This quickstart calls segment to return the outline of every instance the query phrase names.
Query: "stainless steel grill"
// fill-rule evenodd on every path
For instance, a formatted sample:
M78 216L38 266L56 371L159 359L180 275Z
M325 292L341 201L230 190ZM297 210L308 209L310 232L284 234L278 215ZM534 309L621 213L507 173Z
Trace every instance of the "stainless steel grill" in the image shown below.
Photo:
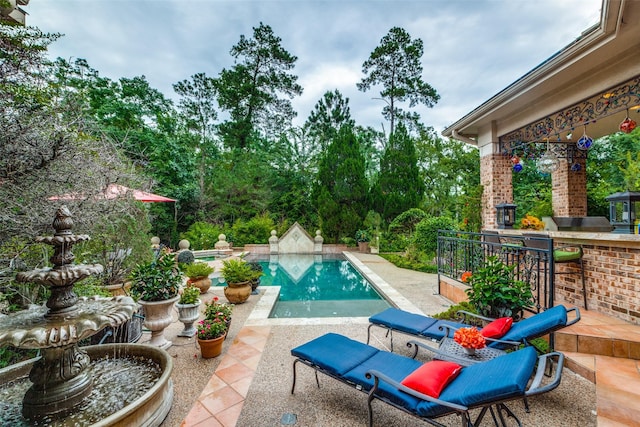
M598 216L593 217L543 217L542 219L545 225L545 229L551 231L567 231L590 232L610 232L614 229L606 217Z

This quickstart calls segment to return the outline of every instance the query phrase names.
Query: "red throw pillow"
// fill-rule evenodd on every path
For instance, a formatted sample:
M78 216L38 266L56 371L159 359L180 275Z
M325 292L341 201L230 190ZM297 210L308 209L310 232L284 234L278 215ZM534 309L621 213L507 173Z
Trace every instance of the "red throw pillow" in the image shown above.
M511 317L503 317L493 321L482 328L481 333L485 338L491 338L498 339L505 335L509 330L512 326L513 320Z
M461 372L462 367L456 363L436 360L425 363L406 377L401 383L405 386L426 395L436 398L438 398L443 389Z

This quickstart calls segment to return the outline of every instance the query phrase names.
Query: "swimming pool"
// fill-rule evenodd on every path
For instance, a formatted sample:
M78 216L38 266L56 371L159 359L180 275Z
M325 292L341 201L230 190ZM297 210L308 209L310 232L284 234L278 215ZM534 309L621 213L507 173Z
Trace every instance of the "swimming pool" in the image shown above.
M318 255L282 254L264 259L248 257L248 261L260 262L265 275L261 277L261 286L280 286L279 296L270 314L270 318L346 317L367 317L388 308L390 304L379 294L374 286L369 282L341 255Z

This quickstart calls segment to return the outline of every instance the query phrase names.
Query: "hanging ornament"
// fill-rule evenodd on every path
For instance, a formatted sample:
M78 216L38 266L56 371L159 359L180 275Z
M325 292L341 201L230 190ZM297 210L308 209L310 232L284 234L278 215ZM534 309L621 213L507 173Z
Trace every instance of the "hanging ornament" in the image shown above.
M578 149L583 150L581 151L586 151L590 149L593 143L593 139L586 135L586 126L585 124L583 136L578 140L576 144Z
M518 172L522 171L523 167L521 163L517 163L513 165L513 171L517 173Z
M548 174L552 172L557 169L558 165L558 161L557 157L550 149L549 142L547 138L547 149L545 153L538 159L537 164L538 169L541 173Z
M628 134L630 133L636 128L637 124L634 120L630 119L628 114L629 110L627 108L627 115L625 119L620 123L619 127L620 131L621 131Z
M571 171L575 172L579 172L582 168L581 164L579 163L573 163L571 167Z

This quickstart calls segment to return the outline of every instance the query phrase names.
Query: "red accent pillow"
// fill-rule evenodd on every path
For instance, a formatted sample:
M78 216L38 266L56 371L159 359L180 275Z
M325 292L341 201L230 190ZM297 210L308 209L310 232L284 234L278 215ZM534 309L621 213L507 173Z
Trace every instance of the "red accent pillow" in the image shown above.
M462 366L452 362L442 361L437 360L425 363L406 377L400 384L434 398L438 398L443 389L461 372Z
M486 338L491 338L498 339L505 335L509 330L512 326L513 320L511 317L502 317L491 322L481 329L481 334Z

